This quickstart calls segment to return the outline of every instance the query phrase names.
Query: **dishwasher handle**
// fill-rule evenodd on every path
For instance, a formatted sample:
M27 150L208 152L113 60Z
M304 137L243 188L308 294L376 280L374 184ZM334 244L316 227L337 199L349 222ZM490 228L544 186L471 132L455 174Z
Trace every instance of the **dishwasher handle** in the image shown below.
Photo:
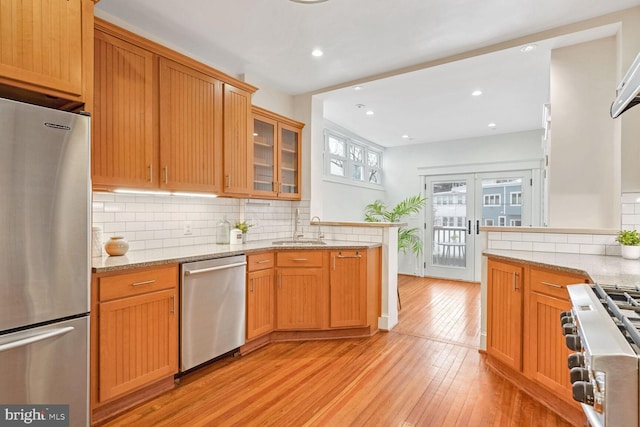
M241 262L237 263L227 264L224 265L213 267L194 270L188 270L184 271L184 275L187 276L203 273L222 270L239 267L248 265L246 262Z

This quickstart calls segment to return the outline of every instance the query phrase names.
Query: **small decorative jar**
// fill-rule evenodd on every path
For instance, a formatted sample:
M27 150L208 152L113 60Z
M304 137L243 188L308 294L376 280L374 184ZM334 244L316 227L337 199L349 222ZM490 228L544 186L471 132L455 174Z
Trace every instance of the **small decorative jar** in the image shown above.
M105 245L105 251L111 256L120 256L125 255L129 248L129 243L121 236L115 236L110 238L110 239Z

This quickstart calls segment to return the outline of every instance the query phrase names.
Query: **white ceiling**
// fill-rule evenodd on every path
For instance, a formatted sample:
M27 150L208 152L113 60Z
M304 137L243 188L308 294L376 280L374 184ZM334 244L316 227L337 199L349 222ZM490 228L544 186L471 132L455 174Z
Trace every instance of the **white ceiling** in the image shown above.
M96 6L96 15L119 24L139 29L143 34L195 57L231 75L254 75L291 95L342 86L357 80L502 42L640 4L640 0L528 0L519 2L503 0L336 0L306 5L285 0L101 0ZM373 142L386 146L474 137L493 132L501 133L540 128L542 106L548 99L549 48L569 42L556 40L541 43L539 48L525 56L517 48L368 83L357 93L350 88L324 93L326 118ZM615 29L609 28L584 35L585 40L615 33ZM364 116L364 109L356 109L355 104L363 104L375 111L374 116ZM313 48L322 48L324 56L317 58L310 55ZM478 88L484 91L483 96L471 99L470 92ZM487 130L489 121L497 124L495 131ZM406 133L413 139L408 141L399 137Z

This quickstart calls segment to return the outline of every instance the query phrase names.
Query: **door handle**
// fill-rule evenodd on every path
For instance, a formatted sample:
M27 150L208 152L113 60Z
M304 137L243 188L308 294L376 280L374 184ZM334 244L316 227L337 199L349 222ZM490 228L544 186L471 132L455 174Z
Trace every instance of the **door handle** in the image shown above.
M513 272L513 289L514 291L518 291L519 290L518 283L518 279L517 281L518 275L516 272Z
M479 234L480 221L478 220L476 220L476 235L480 235Z
M164 169L164 178L165 184L168 184L168 167L166 164L163 169Z
M187 276L208 272L221 270L238 267L244 266L248 263L244 262L239 262L241 263L236 263L223 265L214 267L207 268L195 270L188 270L184 272L184 275Z
M68 333L74 330L74 327L69 326L52 330L23 339L21 339L4 344L0 345L0 352L7 351L16 348L25 346L41 341L61 335Z
M471 220L468 220L468 234L471 235L472 233L472 229Z

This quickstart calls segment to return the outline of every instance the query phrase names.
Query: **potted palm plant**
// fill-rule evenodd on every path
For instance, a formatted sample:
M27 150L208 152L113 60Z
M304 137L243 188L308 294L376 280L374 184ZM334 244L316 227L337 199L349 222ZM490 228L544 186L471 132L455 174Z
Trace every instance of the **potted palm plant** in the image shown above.
M621 254L623 258L628 259L640 259L640 233L635 230L621 230L616 237L616 241L621 244Z
M370 222L400 222L408 216L419 213L424 206L426 198L420 195L407 197L390 210L382 201L377 200L365 207L365 221ZM416 255L422 254L423 244L419 235L419 228L415 227L411 228L403 227L399 227L398 232L398 250L406 254L407 248Z

